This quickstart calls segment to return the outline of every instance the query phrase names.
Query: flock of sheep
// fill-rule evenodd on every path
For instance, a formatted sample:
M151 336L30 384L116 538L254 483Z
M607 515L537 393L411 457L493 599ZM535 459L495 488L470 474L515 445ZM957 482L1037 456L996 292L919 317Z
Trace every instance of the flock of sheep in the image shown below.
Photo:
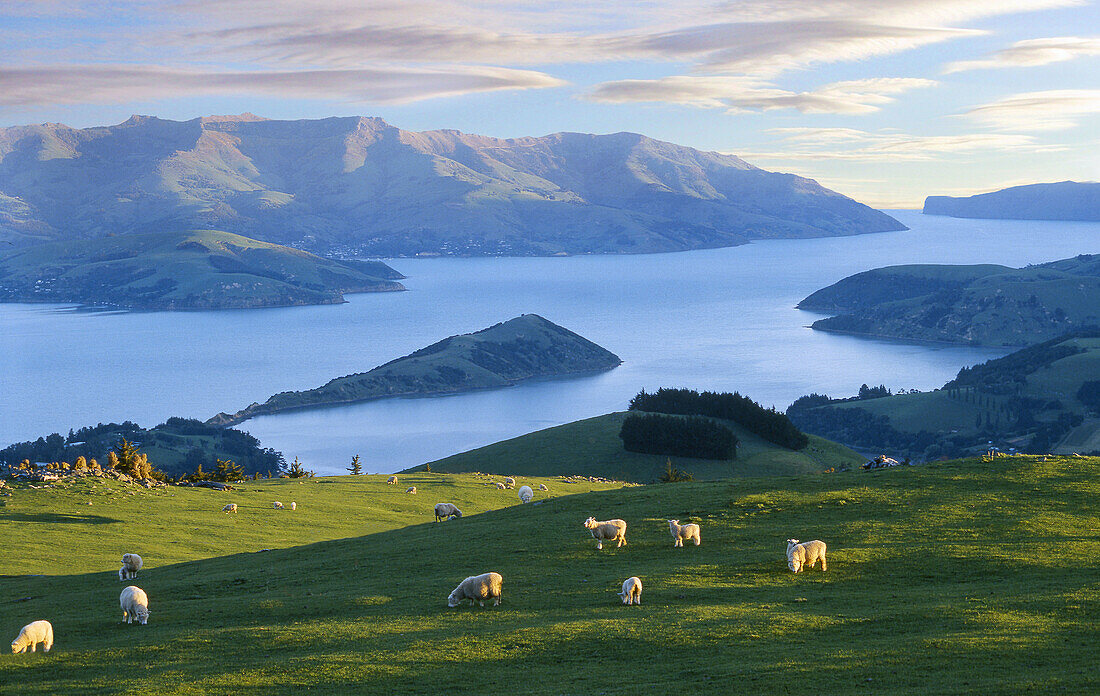
M489 572L465 578L448 596L448 606L454 609L467 599L483 607L486 600L492 600L495 607L501 602L503 578L498 572ZM801 542L797 539L788 539L787 552L788 568L797 574L807 567L812 569L820 561L822 571L826 571L826 544L819 540ZM45 652L49 652L54 642L53 628L49 621L37 620L23 627L11 644L13 653L36 652L37 645L42 644ZM621 519L598 521L592 516L584 521L583 526L597 542L597 549L602 549L604 541L616 543L616 548L626 545L627 523ZM149 602L147 594L138 587L132 585L125 588L119 596L124 622L146 624L149 616ZM681 525L678 519L668 519L668 524L674 547L683 547L685 539L697 546L701 544L701 529L699 524L692 523ZM642 581L636 575L623 581L621 592L617 593L625 605L641 605ZM143 567L143 560L139 554L125 553L122 558L118 576L120 581L132 580ZM462 518L462 511L452 503L442 502L434 506L435 522ZM533 499L533 490L525 484L517 491L520 501L525 504ZM229 503L222 508L225 513L237 513L237 504ZM514 487L515 480L507 477L501 487ZM274 501L273 508L277 510L286 509L282 502ZM386 483L397 485L397 476L390 476ZM405 493L416 494L416 487L409 487ZM291 502L290 509L295 511L297 503ZM543 483L538 488L544 491L549 490Z

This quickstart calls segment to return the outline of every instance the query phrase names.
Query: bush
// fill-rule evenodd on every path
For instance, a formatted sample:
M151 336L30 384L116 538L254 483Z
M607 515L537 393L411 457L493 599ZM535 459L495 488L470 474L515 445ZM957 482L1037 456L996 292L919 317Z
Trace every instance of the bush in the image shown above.
M791 421L786 415L773 409L766 409L749 398L736 393L697 392L693 390L660 388L653 394L642 391L631 400L629 409L634 411L703 416L735 422L768 441L786 448L797 450L803 449L808 443L808 439Z
M660 414L629 415L623 422L620 434L625 449L634 452L709 459L732 460L736 455L737 438L731 430L707 418L696 416L683 417Z

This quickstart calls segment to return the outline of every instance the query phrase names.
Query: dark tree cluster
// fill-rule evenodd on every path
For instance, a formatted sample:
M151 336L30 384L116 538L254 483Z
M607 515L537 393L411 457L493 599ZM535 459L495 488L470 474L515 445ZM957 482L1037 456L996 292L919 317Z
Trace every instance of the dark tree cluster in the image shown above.
M632 452L720 460L733 460L736 455L737 438L730 429L708 418L697 416L678 416L653 413L629 415L623 422L620 434L625 449Z
M1076 394L1077 399L1092 411L1100 411L1100 381L1090 380L1083 383Z
M697 392L693 390L661 388L652 394L642 391L631 400L629 410L670 414L705 416L734 422L773 444L795 450L803 449L808 443L808 439L791 421L786 415L773 409L767 409L749 398L736 393Z

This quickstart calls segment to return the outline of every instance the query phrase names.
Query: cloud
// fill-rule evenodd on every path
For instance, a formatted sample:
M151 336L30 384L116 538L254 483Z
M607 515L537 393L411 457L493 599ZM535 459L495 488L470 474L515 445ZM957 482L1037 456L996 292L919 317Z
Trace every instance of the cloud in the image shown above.
M795 109L804 113L860 114L874 112L893 100L892 96L912 89L933 86L935 81L918 78L879 78L832 83L810 92L791 92L752 78L733 76L673 76L654 80L624 80L599 84L585 97L590 100L607 103L662 102L705 108L725 108L733 113L749 110Z
M47 104L107 103L201 95L248 95L284 97L290 93L299 98L333 98L352 103L398 104L418 100L500 90L556 87L566 83L551 76L533 71L488 67L417 68L387 67L374 69L271 71L217 71L119 65L69 65L5 69L0 71L0 107L18 107Z
M881 161L930 161L943 159L950 156L1002 150L1025 151L1057 151L1063 149L1059 146L1040 145L1033 136L1014 134L994 134L984 133L953 135L923 136L893 131L868 131L846 128L780 128L767 131L779 137L782 149L765 152L745 152L737 153L741 157L785 161L812 160Z
M989 58L978 60L952 62L944 67L943 73L947 74L978 69L1040 66L1055 63L1069 61L1080 57L1100 56L1100 38L1056 37L1020 41L1007 48L995 53Z
M1100 113L1100 90L1053 90L1015 94L994 102L970 109L962 115L971 120L998 130L1040 131L1069 129L1077 125L1080 117Z

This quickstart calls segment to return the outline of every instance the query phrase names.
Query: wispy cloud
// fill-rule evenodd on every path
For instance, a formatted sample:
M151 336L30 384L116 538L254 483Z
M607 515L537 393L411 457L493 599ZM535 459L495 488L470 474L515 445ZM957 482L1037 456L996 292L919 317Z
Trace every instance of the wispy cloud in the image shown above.
M867 161L926 161L942 159L949 156L1010 149L1017 151L1056 151L1062 147L1039 144L1034 137L1030 135L977 133L973 134L924 136L892 131L868 131L846 128L814 128L803 127L771 129L767 131L779 138L778 149L768 151L735 153L748 159L765 159L774 161L825 160Z
M991 103L972 108L961 115L976 122L999 130L1034 131L1062 130L1075 127L1081 118L1093 114L1100 113L1100 89L1083 89L1079 90L1052 90L1015 94Z
M1073 60L1081 57L1100 56L1100 38L1062 37L1022 40L1008 48L998 51L985 59L951 62L944 67L943 73L947 74L979 69L1032 67Z
M804 113L823 113L856 114L874 112L893 100L892 96L912 89L933 86L935 81L919 78L882 78L836 82L808 92L791 92L755 79L735 76L673 76L654 80L625 80L600 84L585 97L593 101L612 103L647 102L662 102L707 108L725 108L732 112L752 110L795 109Z

